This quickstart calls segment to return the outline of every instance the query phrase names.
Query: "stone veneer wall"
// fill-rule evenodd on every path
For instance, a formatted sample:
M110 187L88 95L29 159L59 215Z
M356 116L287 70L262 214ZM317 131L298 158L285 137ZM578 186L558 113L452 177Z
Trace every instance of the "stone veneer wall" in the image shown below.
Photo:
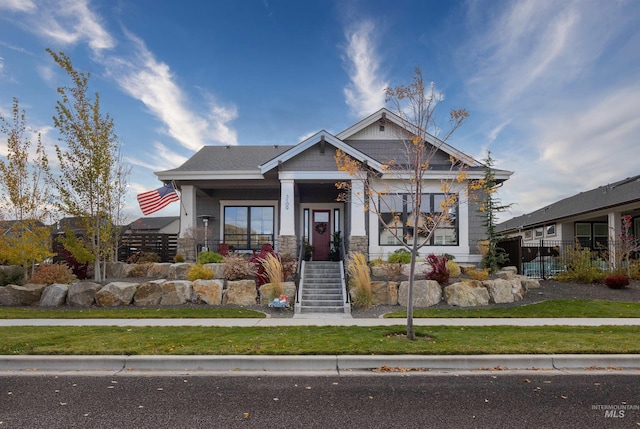
M185 256L185 261L194 262L196 261L196 249L194 244L194 240L191 238L178 238L177 243L177 249L176 253Z
M298 250L297 247L297 237L292 235L287 235L285 236L278 236L278 247L277 252L280 254L284 254L297 255Z
M348 243L348 253L351 254L359 252L363 254L368 258L368 236L350 236Z

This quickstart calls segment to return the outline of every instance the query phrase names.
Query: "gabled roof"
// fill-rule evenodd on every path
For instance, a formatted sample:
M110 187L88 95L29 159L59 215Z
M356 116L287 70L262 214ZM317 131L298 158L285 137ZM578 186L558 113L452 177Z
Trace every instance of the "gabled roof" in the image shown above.
M142 217L133 222L129 224L127 228L134 231L158 231L176 221L179 220L179 216L168 216L164 217Z
M382 120L390 122L414 135L420 134L420 130L417 127L386 108L381 109L336 135L337 138L344 141L371 125ZM481 167L484 165L472 157L454 148L443 141L430 134L422 132L425 141L449 155L459 157L463 157L470 161L469 167Z
M634 203L640 203L640 175L638 175L571 196L551 204L528 214L513 218L498 225L497 229L502 232L537 226L574 216Z
M310 148L312 146L323 140L346 153L361 162L367 162L368 165L378 171L382 171L382 165L374 159L369 157L358 150L342 141L326 131L322 130L278 156L270 160L266 163L260 166L261 173L265 173L276 167L281 162L285 162L291 159Z
M353 139L347 142L349 138L380 120L388 121L414 135L418 132L415 127L387 109L383 108L336 135L322 130L296 145L287 145L265 146L261 145L243 146L205 146L179 167L155 173L161 181L178 180L211 180L234 179L247 180L251 179L260 180L265 178L265 173L273 170L280 164L292 159L322 141L339 149L361 162L366 162L369 167L380 172L384 170L382 166L395 156L397 152L396 146L388 143L397 143L397 139L370 143L363 140ZM467 161L469 174L479 177L483 164L472 157L462 153L435 137L427 134L423 138L444 153L443 158L449 159L449 155L461 157ZM496 178L500 181L508 179L513 172L502 170L496 170ZM443 168L435 164L431 169L434 177L442 174Z

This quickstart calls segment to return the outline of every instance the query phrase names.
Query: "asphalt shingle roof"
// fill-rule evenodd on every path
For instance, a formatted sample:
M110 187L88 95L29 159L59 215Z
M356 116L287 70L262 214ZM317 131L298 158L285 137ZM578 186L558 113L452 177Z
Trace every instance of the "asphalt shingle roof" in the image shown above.
M224 171L244 171L257 170L260 165L274 158L293 147L288 145L268 146L254 145L256 146L204 146L195 154L180 166L175 169L168 171L181 172Z
M524 227L528 227L542 224L564 218L633 202L640 201L640 175L638 175L574 195L551 204L536 211L514 218L502 223L497 226L498 231L507 231Z

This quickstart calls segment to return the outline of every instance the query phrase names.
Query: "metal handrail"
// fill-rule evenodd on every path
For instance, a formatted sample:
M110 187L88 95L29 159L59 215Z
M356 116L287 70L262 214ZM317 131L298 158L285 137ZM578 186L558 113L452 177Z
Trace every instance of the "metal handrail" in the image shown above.
M348 276L347 267L345 262L347 258L346 248L344 242L344 237L340 241L340 260L345 288L344 287L345 299L345 303L348 304L350 303L350 297L346 286L348 283Z

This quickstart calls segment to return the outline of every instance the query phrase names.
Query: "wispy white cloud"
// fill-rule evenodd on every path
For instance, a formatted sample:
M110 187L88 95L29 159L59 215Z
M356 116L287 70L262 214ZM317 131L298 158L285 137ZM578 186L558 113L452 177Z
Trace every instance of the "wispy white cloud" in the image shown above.
M12 11L25 12L33 11L36 7L33 1L29 0L0 0L0 10L3 9Z
M177 85L168 65L156 59L141 39L132 34L126 33L133 47L133 52L128 58L120 57L110 57L103 60L108 72L125 92L144 103L151 113L160 119L166 126L165 132L189 150L198 150L209 141L224 144L237 144L237 134L227 123L237 118L236 106L226 107L216 103L213 97L209 97L209 110L206 117L188 108L188 100L182 89Z
M346 102L353 114L359 117L365 116L383 107L385 103L385 95L384 91L389 85L381 75L380 66L380 60L376 50L374 21L364 20L347 29L345 35L347 42L344 61L350 78L350 83L344 90Z
M171 150L165 145L157 141L152 143L153 151L150 151L144 159L130 156L125 157L125 161L129 164L139 166L154 171L168 170L175 167L185 162L187 158L174 151Z
M640 88L635 81L625 78L640 62L640 51L626 50L624 41L640 37L637 21L640 16L640 10L630 2L600 2L596 0L568 1L538 0L506 1L497 9L494 1L468 2L468 21L470 38L457 54L462 74L466 76L466 89L472 100L486 116L481 125L488 130L485 134L495 156L503 159L505 168L516 172L502 190L505 202L518 202L512 211L516 215L532 211L556 200L637 173L637 167L627 154L634 152L640 130L640 120L634 112L640 111ZM601 74L601 62L613 59L620 62L621 72L610 71L606 77Z
M13 12L22 13L20 20L24 29L63 46L76 44L85 41L95 53L105 49L112 49L115 45L115 40L104 28L98 16L91 11L88 0L38 1L4 0L4 3L0 2L0 9L4 7Z

